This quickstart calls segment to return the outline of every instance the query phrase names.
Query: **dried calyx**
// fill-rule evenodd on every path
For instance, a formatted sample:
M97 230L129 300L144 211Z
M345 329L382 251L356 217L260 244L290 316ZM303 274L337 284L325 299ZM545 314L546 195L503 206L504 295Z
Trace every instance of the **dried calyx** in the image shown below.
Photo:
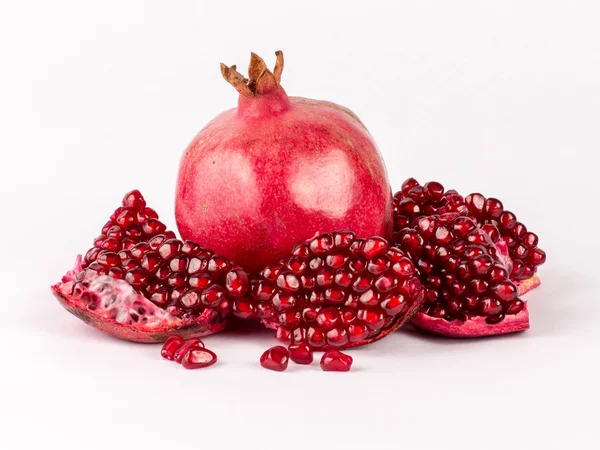
M280 85L281 76L284 64L283 51L275 51L276 59L274 70L271 72L262 58L252 52L248 72L248 79L237 71L236 65L228 66L221 62L221 72L224 79L228 82L242 95L249 97L271 91Z

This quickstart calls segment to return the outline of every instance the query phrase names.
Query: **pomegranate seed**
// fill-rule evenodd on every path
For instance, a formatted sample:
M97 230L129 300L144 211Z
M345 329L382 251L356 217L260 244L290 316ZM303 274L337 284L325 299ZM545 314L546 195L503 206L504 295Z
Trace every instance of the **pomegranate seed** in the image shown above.
M142 224L147 221L151 219L158 219L158 215L154 209L150 208L143 208L136 213L136 219L137 223Z
M212 351L202 347L197 346L193 346L187 350L181 361L182 366L187 369L195 369L204 368L212 365L217 362L217 355Z
M172 259L178 254L180 250L182 245L181 241L174 239L168 239L158 248L158 252L163 259L168 260Z
M161 350L161 354L163 358L170 360L174 360L174 355L176 351L182 347L184 343L184 339L180 336L176 335L172 335L165 342Z
M214 274L218 274L230 268L230 263L224 258L217 255L213 255L210 259L208 263L208 271Z
M426 183L423 187L423 191L425 196L428 200L439 201L442 197L444 193L444 187L438 182L433 181ZM416 183L414 187L418 185L414 179L412 180Z
M409 195L408 194L412 188L419 186L419 184L416 179L412 178L409 178L403 183L401 187L402 191L405 195Z
M111 267L108 271L108 275L116 279L123 279L125 275L125 272L119 267Z
M307 344L293 344L289 346L289 356L292 361L298 364L303 364L305 365L313 363L313 352L311 347Z
M362 253L367 259L371 259L378 255L384 254L388 250L388 245L387 241L382 238L376 237L366 239L362 245Z
M98 263L105 267L110 268L110 267L119 266L121 262L121 260L117 254L113 252L101 251L98 255L96 261Z
M505 302L509 302L517 298L518 294L518 289L516 285L511 281L507 280L503 280L494 286L492 290L497 299Z
M329 350L323 354L320 364L322 370L327 371L347 372L350 371L353 361L352 357L339 351L335 350Z
M187 240L183 244L181 249L182 253L192 257L197 256L197 255L200 250L201 249L199 245L191 241Z
M121 242L114 238L108 238L103 241L101 247L103 250L107 250L111 252L116 252L120 250L121 248Z
M195 274L203 272L205 272L208 266L208 261L204 258L198 258L194 257L189 260L188 267L188 273L191 274Z
M221 286L217 285L212 285L205 290L201 295L201 300L203 304L209 307L214 307L218 305L225 296L225 292Z
M139 190L133 190L126 194L123 199L122 204L123 208L131 208L135 210L139 210L145 207L146 203L142 195Z
M143 255L140 266L149 272L154 272L157 268L161 262L160 256L157 252L151 251Z
M232 308L235 315L240 318L244 319L248 319L254 317L256 313L254 305L246 299L238 299L234 301Z
M106 237L113 238L120 240L124 237L124 233L122 228L117 225L115 225L108 229L106 233Z
M281 346L274 346L264 352L260 359L261 366L267 369L275 371L283 371L287 369L289 360L289 352L285 347Z
M204 348L203 342L198 338L192 338L185 341L174 353L173 358L176 362L181 363L182 359L190 348Z
M208 274L204 273L203 274L191 275L188 279L188 283L191 288L198 290L203 290L207 288L212 284L212 280Z
M226 289L229 294L234 297L239 297L245 294L248 288L248 277L245 271L236 268L228 272L226 277L225 284Z
M127 272L125 276L125 280L135 288L139 288L144 286L148 280L149 276L148 272L142 268L138 267L132 269Z
M140 242L132 247L130 251L130 252L132 256L133 257L137 259L142 259L145 254L151 250L151 248L149 244L145 242Z

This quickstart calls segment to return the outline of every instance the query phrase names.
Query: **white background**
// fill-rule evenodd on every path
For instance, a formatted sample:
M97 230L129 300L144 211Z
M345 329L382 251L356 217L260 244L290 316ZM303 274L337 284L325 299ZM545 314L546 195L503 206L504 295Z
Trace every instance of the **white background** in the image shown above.
M389 1L298 2L102 1L3 1L0 5L0 236L1 320L0 448L126 449L148 448L338 448L469 449L598 448L599 353L598 224L598 152L600 148L600 9L597 1ZM438 180L465 193L476 191L497 197L537 234L549 260L541 271L544 286L528 295L532 329L519 335L468 341L448 340L421 335L408 327L376 345L350 351L356 364L349 374L322 373L317 363L311 367L291 366L285 374L266 371L257 364L262 351L275 343L270 333L259 328L227 332L204 340L220 357L217 367L192 372L160 359L158 345L135 345L102 335L62 310L48 289L88 247L125 192L138 187L173 229L173 194L179 155L198 130L216 114L235 105L237 93L221 79L218 62L246 67L251 49L273 64L277 48L287 55L283 83L289 94L330 100L352 108L368 126L384 155L395 190L408 176Z

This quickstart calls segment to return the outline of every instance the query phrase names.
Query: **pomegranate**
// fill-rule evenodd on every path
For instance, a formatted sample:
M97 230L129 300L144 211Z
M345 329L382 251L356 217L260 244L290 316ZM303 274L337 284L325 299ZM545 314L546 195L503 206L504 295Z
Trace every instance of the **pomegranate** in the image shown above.
M493 198L487 198L477 192L463 197L454 190L445 190L442 184L434 181L421 186L414 178L410 178L403 183L401 190L394 195L394 230L398 231L407 226L417 217L442 213L455 212L472 217L487 232L498 247L505 248L510 260L506 259L506 264L510 271L510 278L518 284L521 296L541 283L536 272L538 266L544 263L546 258L545 252L538 247L538 238L536 234L528 231L525 225L518 221L514 213L506 210L500 200Z
M518 298L519 292L517 285L509 277L510 272L504 263L504 259L489 234L479 227L474 219L454 213L446 213L441 215L425 216L415 219L411 227L405 227L394 235L395 245L410 255L416 266L425 289L425 305L412 321L413 325L431 332L453 337L469 337L502 334L526 329L530 326L525 302Z
M320 232L343 229L353 230L359 237L378 235L389 239L392 231L391 190L383 160L372 137L358 117L348 109L330 102L288 96L280 84L284 54L276 51L277 59L273 73L259 56L252 54L247 79L237 72L235 66L221 65L222 76L239 92L238 106L219 115L200 131L186 149L181 159L176 190L176 222L182 237L208 247L252 271L257 271L286 254L294 243L305 240Z
M388 245L387 241L379 236L359 240L351 231L320 234L311 240L295 245L291 255L265 268L251 283L252 298L241 298L234 301L233 312L242 311L242 317L258 316L267 327L276 329L276 337L282 342L288 344L308 344L315 349L342 348L358 346L378 340L390 333L414 315L424 300L423 290L413 264L404 252Z
M329 350L323 354L321 360L320 365L323 371L327 371L346 372L350 371L353 361L352 357L339 351L335 350Z
M147 206L140 191L132 191L125 196L122 203L102 229L102 233L83 259L79 255L74 269L68 272L52 289L59 302L69 311L90 325L119 338L140 342L162 342L175 333L184 337L201 336L218 332L226 326L231 316L232 299L244 296L248 288L248 278L245 271L225 258L191 241L182 242L159 221L157 213Z
M267 369L275 371L284 371L287 369L289 361L289 352L285 347L281 346L274 346L263 353L260 359L261 366Z

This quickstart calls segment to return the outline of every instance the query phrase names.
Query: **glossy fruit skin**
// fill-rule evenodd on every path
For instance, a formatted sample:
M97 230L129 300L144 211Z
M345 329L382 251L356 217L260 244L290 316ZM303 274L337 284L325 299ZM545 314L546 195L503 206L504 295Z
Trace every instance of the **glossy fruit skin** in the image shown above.
M280 85L270 91L250 97L241 95L237 107L219 115L199 132L189 145L181 158L177 182L175 216L181 236L211 248L249 270L258 270L286 254L294 243L308 239L320 232L341 229L352 229L360 238L375 235L390 238L392 230L392 194L383 159L370 133L351 111L334 103L288 96Z

